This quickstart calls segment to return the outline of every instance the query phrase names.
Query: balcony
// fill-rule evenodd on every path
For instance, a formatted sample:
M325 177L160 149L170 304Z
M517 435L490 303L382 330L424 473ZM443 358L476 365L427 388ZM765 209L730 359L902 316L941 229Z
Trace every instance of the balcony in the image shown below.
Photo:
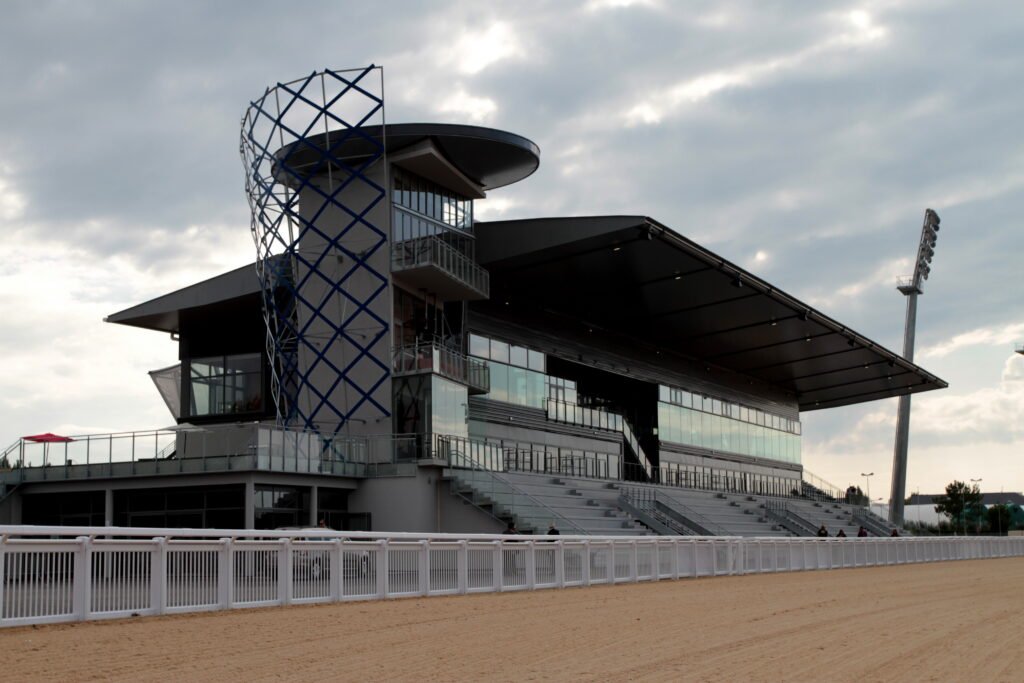
M434 373L466 386L470 395L485 394L490 391L490 377L486 362L475 359L455 351L429 343L418 343L394 348L393 353L393 376L411 375L425 373Z
M428 235L394 242L392 246L392 270L394 278L414 291L422 289L436 295L442 300L479 300L489 298L489 273L471 259L449 245L436 235Z

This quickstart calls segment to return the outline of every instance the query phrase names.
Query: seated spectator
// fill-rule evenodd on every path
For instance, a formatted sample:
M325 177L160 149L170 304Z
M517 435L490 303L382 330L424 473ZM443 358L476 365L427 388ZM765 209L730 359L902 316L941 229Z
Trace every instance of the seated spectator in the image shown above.
M840 529L836 535L837 538L846 538L847 536L844 529Z
M864 527L860 525L857 535L858 538L868 537L868 533Z
M828 537L829 535L827 528L823 523L817 531L817 537Z

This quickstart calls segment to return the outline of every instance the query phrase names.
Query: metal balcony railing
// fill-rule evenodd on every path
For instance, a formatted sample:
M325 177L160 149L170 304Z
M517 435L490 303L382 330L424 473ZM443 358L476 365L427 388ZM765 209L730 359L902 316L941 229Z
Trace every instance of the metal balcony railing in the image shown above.
M468 387L470 394L484 394L490 391L490 377L486 362L465 355L451 349L439 346L431 342L419 342L393 348L393 371L395 376L429 373L435 373Z
M466 288L470 289L482 298L489 298L489 272L467 256L452 247L434 234L395 242L392 245L392 270L397 272L435 267Z

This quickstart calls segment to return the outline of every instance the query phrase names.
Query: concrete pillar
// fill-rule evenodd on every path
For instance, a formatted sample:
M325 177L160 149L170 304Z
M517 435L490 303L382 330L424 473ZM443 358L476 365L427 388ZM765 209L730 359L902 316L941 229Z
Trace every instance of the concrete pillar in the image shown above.
M318 486L314 485L310 487L309 508L309 526L313 527L318 526L319 522Z
M22 524L22 495L20 492L16 492L9 498L10 512L10 523L14 525Z
M253 478L249 477L245 482L244 506L245 520L245 529L255 529L255 486Z
M113 502L113 490L109 487L104 490L104 526L113 526L114 507Z

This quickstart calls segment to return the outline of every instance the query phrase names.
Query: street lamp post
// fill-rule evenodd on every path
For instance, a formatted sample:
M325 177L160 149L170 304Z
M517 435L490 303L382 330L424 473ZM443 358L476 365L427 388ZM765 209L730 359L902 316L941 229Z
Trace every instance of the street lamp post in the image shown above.
M866 484L866 489L865 493L869 502L868 508L870 513L870 503L871 499L870 490L870 477L874 475L874 471L870 473L861 473L861 476L865 478Z
M903 356L907 361L913 361L916 324L917 296L923 293L922 286L930 272L930 265L934 254L940 222L939 216L931 209L926 209L913 277L899 280L897 288L907 299ZM909 424L911 400L910 394L899 397L897 426L895 442L889 513L889 521L899 527L903 522L909 435Z

